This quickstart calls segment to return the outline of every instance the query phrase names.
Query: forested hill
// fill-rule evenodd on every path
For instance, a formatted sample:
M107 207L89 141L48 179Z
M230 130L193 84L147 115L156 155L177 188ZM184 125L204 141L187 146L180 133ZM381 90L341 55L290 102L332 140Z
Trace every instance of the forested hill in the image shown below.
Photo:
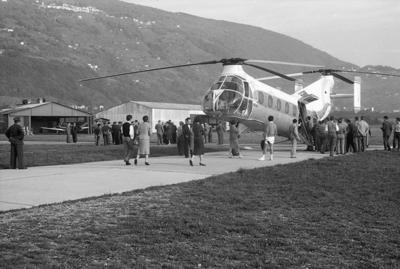
M204 92L217 77L221 69L221 65L183 68L83 83L79 83L79 79L96 76L162 66L206 61L217 59L235 57L276 60L317 64L335 68L356 66L337 59L300 41L278 33L255 27L222 21L206 19L186 14L168 12L115 0L49 0L39 1L17 0L1 0L0 8L0 105L18 102L23 98L33 98L42 97L68 104L85 105L93 107L101 105L107 107L131 100L156 101L183 103L198 103ZM391 99L389 94L395 81L389 78L383 79L370 76L363 85L363 93L373 96L374 102L384 104ZM300 71L302 69L282 66L267 66L282 72ZM282 88L292 91L292 85L282 84ZM363 96L366 105L370 106L370 99ZM374 96L371 87L379 88Z

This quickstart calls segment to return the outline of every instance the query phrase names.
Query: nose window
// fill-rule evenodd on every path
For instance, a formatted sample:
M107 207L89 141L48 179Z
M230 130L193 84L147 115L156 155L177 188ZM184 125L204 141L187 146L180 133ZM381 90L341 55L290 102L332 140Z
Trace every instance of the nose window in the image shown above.
M204 98L204 107L206 111L221 111L221 112L237 114L242 116L246 116L249 112L249 102L247 98L249 98L249 85L242 78L234 76L222 76L211 88L208 94Z

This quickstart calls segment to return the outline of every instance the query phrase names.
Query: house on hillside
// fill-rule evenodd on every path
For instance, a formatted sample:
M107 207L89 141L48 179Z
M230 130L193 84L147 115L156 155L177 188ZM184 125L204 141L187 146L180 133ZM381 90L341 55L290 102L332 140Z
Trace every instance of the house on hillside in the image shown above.
M133 116L133 120L137 120L141 122L144 115L149 116L149 121L152 127L152 132L155 132L155 124L160 120L164 122L171 120L174 124L178 125L180 121L184 121L188 117L192 115L204 115L200 105L153 102L131 101L130 102L122 104L100 112L96 114L96 118L107 118L112 122L116 121L117 122L126 120L126 115L130 114Z
M78 110L65 105L54 102L45 102L41 101L37 103L27 103L8 108L2 109L0 111L0 132L4 133L6 129L14 123L13 121L14 117L19 117L21 120L21 125L27 130L28 130L34 134L52 132L64 131L65 127L67 123L75 123L85 129L85 132L92 133L93 115L85 111Z

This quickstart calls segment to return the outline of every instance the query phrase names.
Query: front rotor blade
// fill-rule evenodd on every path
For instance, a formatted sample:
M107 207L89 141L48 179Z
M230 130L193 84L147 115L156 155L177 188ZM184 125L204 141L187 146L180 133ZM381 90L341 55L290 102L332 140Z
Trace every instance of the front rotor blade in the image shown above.
M354 81L351 80L345 77L333 72L332 74L331 72L331 75L346 82L350 84L354 84Z
M353 73L365 74L378 75L389 76L400 77L400 74L381 73L377 72L372 72L360 71L344 70L336 70L335 72Z
M141 70L137 71L127 72L109 75L90 78L80 80L80 82L92 81L93 80L108 78L134 74L148 72L161 70L170 69L182 67L194 66L199 65L216 64L221 62L220 60L216 61L216 60L212 61L209 61L196 63L188 64L176 65L172 66L162 67L150 69Z
M312 67L319 68L324 66L316 65L307 64L299 63L289 62L279 61L261 60L256 60L248 59L250 60L246 60L245 63L266 63L277 64L284 65L297 66Z
M288 80L291 81L296 81L296 79L290 77L283 74L266 68L251 64L245 63L243 64L245 65L252 66L252 67L265 71L283 78Z

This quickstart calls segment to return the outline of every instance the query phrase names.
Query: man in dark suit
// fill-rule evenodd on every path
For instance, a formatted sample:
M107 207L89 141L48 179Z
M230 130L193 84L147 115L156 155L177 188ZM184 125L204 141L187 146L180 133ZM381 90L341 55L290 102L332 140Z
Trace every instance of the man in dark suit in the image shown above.
M132 115L127 115L126 117L126 121L123 123L122 128L123 140L124 150L124 161L126 165L132 165L129 161L130 159L133 155L133 149L134 151L133 144L135 136L134 129L134 128L131 122L132 118Z
M389 122L388 117L389 116L384 116L384 121L383 121L381 129L383 133L383 139L384 149L389 151L391 150L390 146L389 141L393 128L391 123Z
M20 120L17 116L14 119L14 124L7 129L5 134L11 144L10 159L10 168L13 169L27 169L24 165L23 154L23 146L24 132L22 128L19 124Z
M190 154L190 149L191 133L190 126L191 120L190 118L186 118L185 121L185 123L182 128L183 144L183 146L185 158L189 158Z
M71 127L71 131L72 137L74 143L77 143L77 138L78 128L79 128L76 124L75 122L74 122Z

